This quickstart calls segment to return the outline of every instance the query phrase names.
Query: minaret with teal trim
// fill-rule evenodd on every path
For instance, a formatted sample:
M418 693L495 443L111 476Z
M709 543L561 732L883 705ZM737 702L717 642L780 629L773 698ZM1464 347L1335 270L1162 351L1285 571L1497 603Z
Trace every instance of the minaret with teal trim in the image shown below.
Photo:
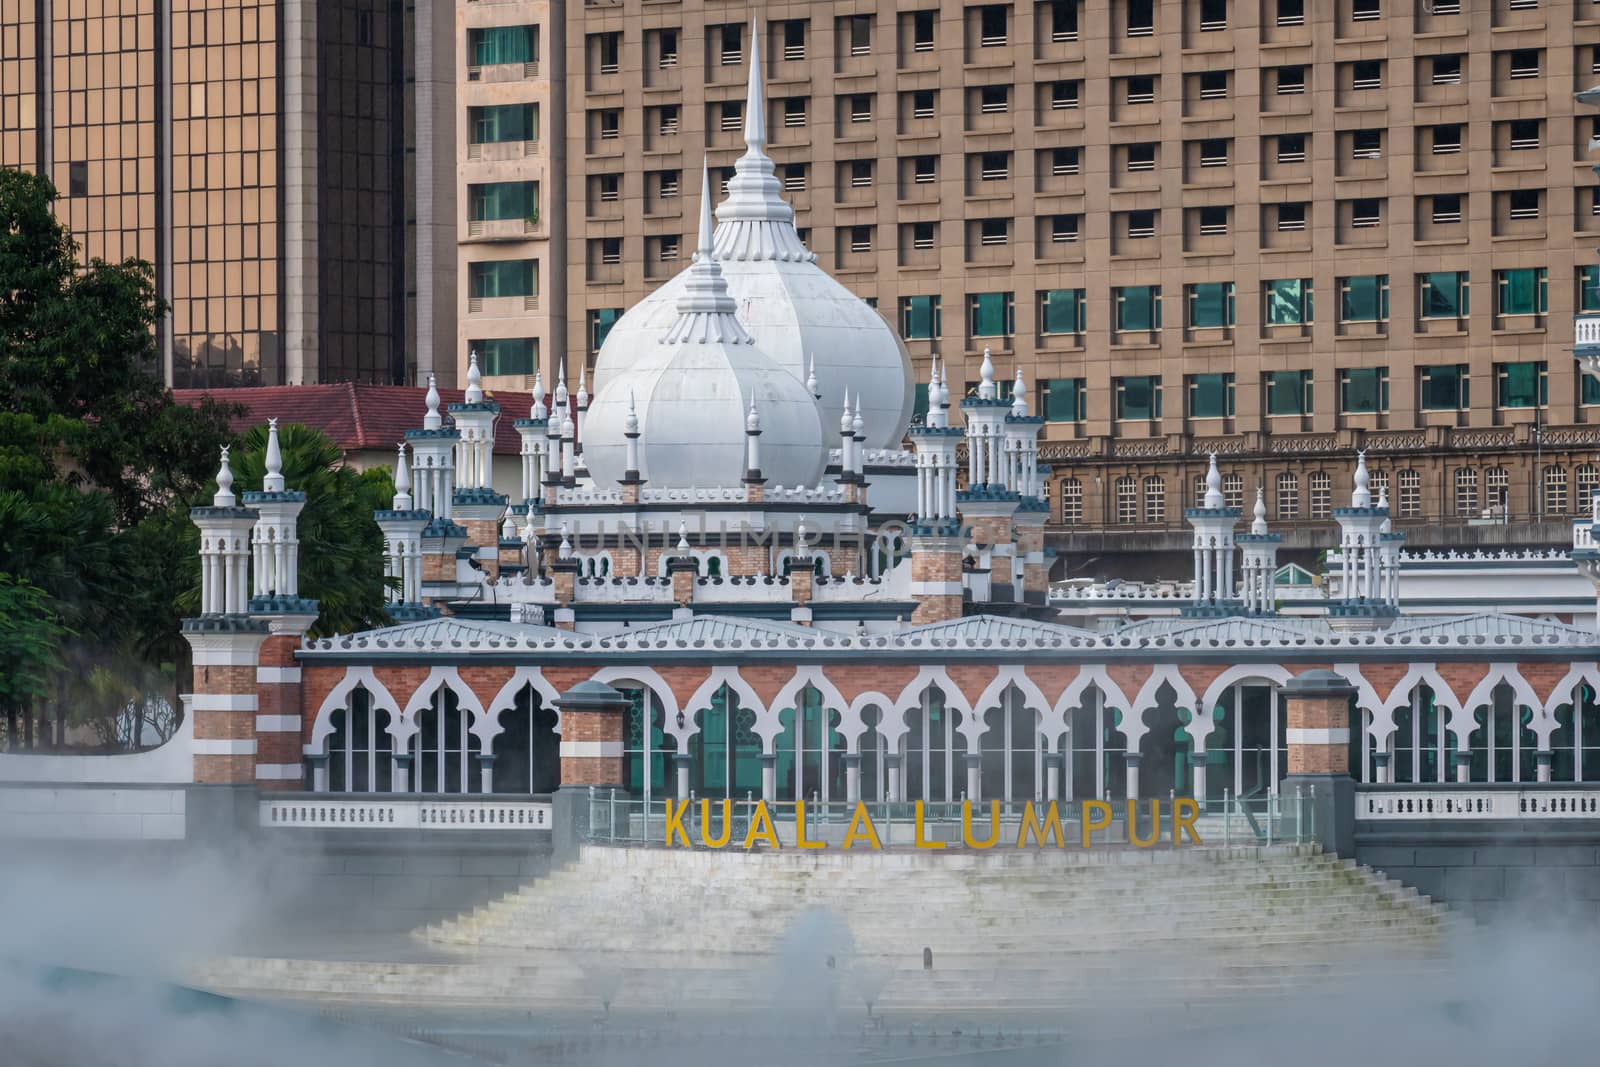
M1341 599L1328 605L1330 621L1342 630L1365 630L1386 627L1398 617L1398 590L1396 577L1390 576L1392 554L1397 573L1398 549L1391 553L1385 550L1389 516L1386 499L1374 506L1363 450L1358 455L1350 506L1333 510L1341 529L1340 552L1340 577Z
M1013 518L1021 502L1020 494L1006 482L1005 427L1011 404L998 396L991 351L985 347L977 396L962 399L968 451L968 489L957 494L957 508L974 544L987 556L990 566L990 601L1005 603L1014 601L1013 568L1014 545Z
M375 511L374 517L384 536L385 545L386 577L393 583L386 589L387 611L392 620L403 621L438 616L438 610L422 603L423 535L432 517L428 511L415 507L412 494L412 479L406 456L406 443L398 444L394 479L396 491L390 509Z
M1250 533L1238 535L1236 541L1241 549L1241 596L1243 612L1250 615L1268 615L1276 613L1276 587L1277 553L1283 535L1269 532L1264 499L1264 490L1258 486Z
M1215 452L1209 456L1205 495L1201 506L1184 509L1184 516L1193 529L1194 575L1193 602L1180 610L1187 617L1216 617L1237 614L1242 607L1234 592L1235 527L1241 515L1240 509L1226 507Z
M909 530L912 571L911 593L916 603L912 621L918 624L957 618L963 613L964 592L962 554L965 543L957 513L958 447L963 431L949 425L946 393L936 363L930 373L928 411L924 424L913 424L908 430L916 457L917 483L917 514Z
M459 435L456 447L457 487L453 495L452 518L466 528L469 546L475 549L478 562L487 569L497 565L500 534L509 498L492 489L492 469L495 432L501 408L496 401L486 398L475 353L470 353L464 402L449 404L448 410Z

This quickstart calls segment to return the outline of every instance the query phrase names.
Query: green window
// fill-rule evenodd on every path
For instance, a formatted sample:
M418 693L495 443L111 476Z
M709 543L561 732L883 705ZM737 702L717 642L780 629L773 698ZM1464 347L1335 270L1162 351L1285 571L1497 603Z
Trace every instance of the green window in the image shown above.
M1266 318L1268 325L1306 325L1313 322L1313 308L1312 283L1310 279L1278 279L1265 282L1266 308Z
M1497 406L1504 408L1520 408L1543 407L1547 402L1547 364L1543 361L1529 361L1496 364L1496 394Z
M1310 371L1273 371L1266 374L1267 415L1306 415L1312 412L1312 375Z
M1544 314L1548 309L1547 276L1545 268L1496 271L1497 313L1502 316Z
M1156 376L1120 377L1114 380L1116 395L1116 419L1155 419L1161 417L1161 391L1160 378Z
M1579 269L1580 292L1578 305L1581 312L1600 312L1600 266L1586 266Z
M476 298L523 297L537 295L537 261L529 259L479 262L469 263L469 296Z
M1161 329L1161 290L1158 285L1113 288L1113 300L1116 311L1116 330L1121 331L1145 331Z
M612 327L622 315L623 308L605 308L588 311L588 320L591 352L598 352L604 343Z
M1420 369L1421 401L1423 410L1444 411L1456 411L1468 408L1470 401L1470 385L1466 364L1426 366Z
M1347 414L1368 414L1388 411L1388 380L1386 368L1353 368L1340 371L1340 402L1341 412Z
M1190 418L1208 418L1231 417L1235 414L1234 395L1234 375L1230 372L1189 375L1186 380L1186 390L1188 395L1189 413Z
M485 375L533 375L538 359L538 338L494 338L470 341L470 348L477 353L480 367Z
M1586 405L1600 405L1600 380L1586 373L1580 373L1581 385L1581 404Z
M1012 292L975 294L969 297L971 325L971 337L1008 336L1014 334L1014 301Z
M469 65L474 67L531 62L537 58L536 37L536 28L532 26L502 26L469 29L468 34Z
M1190 328L1215 328L1232 327L1235 322L1235 295L1233 282L1193 284L1186 287Z
M539 183L533 180L469 185L469 218L473 221L489 221L523 219L537 223L539 211Z
M1436 272L1418 275L1420 317L1427 319L1440 318L1466 318L1469 312L1468 272Z
M1056 422L1082 421L1086 416L1086 381L1080 378L1059 378L1044 380L1041 401L1042 413L1047 421Z
M1340 322L1367 322L1386 321L1389 314L1388 275L1354 276L1340 279L1340 291L1341 297Z
M914 296L900 298L901 336L906 339L933 339L941 336L941 317L940 298L936 296Z
M1075 334L1083 332L1086 326L1085 291L1078 289L1041 290L1039 298L1041 320L1040 331L1044 335L1059 334Z
M469 126L473 144L481 144L538 140L538 107L534 103L469 107Z
M929 408L929 385L925 382L920 382L915 386L914 405L912 416L912 423L925 423Z

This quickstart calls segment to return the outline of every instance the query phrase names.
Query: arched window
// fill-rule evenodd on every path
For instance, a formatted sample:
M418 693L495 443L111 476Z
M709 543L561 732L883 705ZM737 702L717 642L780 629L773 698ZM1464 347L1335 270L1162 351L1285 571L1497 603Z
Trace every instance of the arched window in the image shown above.
M1166 500L1164 479L1152 474L1144 479L1144 493L1145 523L1150 524L1161 524L1165 522L1166 512L1165 506Z
M1299 483L1296 475L1285 472L1277 476L1275 486L1276 516L1279 521L1296 520L1299 516Z
M1399 471L1398 482L1399 512L1401 516L1414 517L1422 514L1420 472L1412 469Z
M1135 478L1127 475L1118 478L1115 484L1116 510L1116 521L1121 524L1135 524L1138 519L1138 486Z
M1309 475L1310 517L1314 519L1325 519L1331 517L1331 478L1325 471L1315 471Z
M904 789L906 801L950 802L958 799L965 791L965 767L966 737L956 727L960 712L947 706L944 695L936 686L923 690L918 705L906 713L909 729L905 737Z
M1545 468L1543 473L1544 513L1550 515L1566 514L1568 507L1568 480L1565 468L1552 465Z
M629 791L636 797L647 800L673 795L672 756L676 750L674 737L665 732L665 717L663 705L659 697L649 689L636 683L618 682L614 686L628 701L624 722L624 774Z
M455 691L443 685L433 695L428 706L417 715L419 729L410 741L416 792L425 793L476 793L480 790L479 771L474 757L481 751L481 740L470 731L471 711L461 705Z
M799 692L797 706L783 709L779 714L782 730L775 740L774 749L779 800L816 799L826 802L843 799L846 793L843 758L845 746L843 736L835 729L838 712L826 706L819 691L808 684Z
M1576 468L1574 475L1574 489L1573 512L1580 515L1589 511L1592 506L1592 499L1596 493L1600 491L1600 469L1590 464L1583 464Z
M546 705L536 688L532 684L522 686L512 705L498 712L501 731L493 740L492 786L495 793L529 794L551 792L560 786L559 734L555 732L557 721L556 713Z
M1039 716L1036 709L1028 707L1022 694L1013 686L1004 690L1000 705L988 709L985 719L986 729L979 739L981 761L981 799L985 802L998 799L1009 804L1042 799L1044 737L1038 728Z
M718 557L713 556L706 559L705 576L712 578L718 578L722 577L722 560Z
M1455 488L1455 514L1459 516L1475 516L1478 512L1478 475L1475 469L1467 467L1457 468L1454 476Z
M375 708L371 695L365 688L358 687L351 692L347 707L335 710L331 716L333 731L328 738L328 789L332 792L387 792L391 789L393 739L389 732L390 712Z
M749 795L760 796L762 788L761 775L762 740L754 731L757 716L754 709L742 707L736 694L724 683L713 695L709 706L695 711L698 731L689 738L688 748L691 764L691 789L697 796L743 798Z
M1073 525L1081 524L1083 520L1083 489L1081 481L1076 478L1067 478L1060 482L1061 518L1062 524Z
M1489 508L1502 508L1504 513L1509 512L1509 474L1505 467L1488 467L1484 472L1485 506Z

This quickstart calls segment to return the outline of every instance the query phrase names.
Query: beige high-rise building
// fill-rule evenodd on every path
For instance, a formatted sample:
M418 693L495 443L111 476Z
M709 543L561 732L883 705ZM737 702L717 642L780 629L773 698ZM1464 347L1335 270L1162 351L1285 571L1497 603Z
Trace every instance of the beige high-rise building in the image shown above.
M1043 415L1054 545L1084 551L1182 549L1207 451L1219 452L1229 504L1249 506L1259 485L1289 548L1321 543L1358 447L1414 544L1565 543L1568 521L1600 486L1600 390L1576 373L1571 353L1574 313L1600 307L1600 205L1586 152L1595 119L1577 114L1572 94L1600 76L1600 26L1589 7L1543 0L1029 0L1013 2L764 3L758 11L769 146L805 239L824 267L881 311L904 336L924 383L933 357L948 362L951 389L973 385L985 347L1008 380L1019 366ZM688 263L702 156L724 182L740 152L752 31L748 8L712 0L596 0L565 6L560 49L566 61L563 186L545 189L555 217L565 208L564 308L544 285L523 334L543 331L546 373L564 356L574 377L621 312ZM536 240L494 245L495 258L536 255Z

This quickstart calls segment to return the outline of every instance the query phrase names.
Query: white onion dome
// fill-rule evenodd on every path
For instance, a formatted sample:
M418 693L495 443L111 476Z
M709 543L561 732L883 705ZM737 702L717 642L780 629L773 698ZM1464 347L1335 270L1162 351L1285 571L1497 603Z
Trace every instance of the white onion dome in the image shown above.
M613 371L595 375L603 384L591 403L585 424L585 458L594 481L600 485L621 481L627 469L626 437L630 413L638 420L640 476L654 489L740 485L746 473L746 420L753 405L760 408L762 474L774 485L813 486L822 480L827 454L818 404L797 376L776 363L733 315L734 302L714 254L709 199L703 196L700 242L691 267L680 276L673 318L655 338L636 338Z
M727 197L716 210L715 253L740 322L770 358L803 383L813 364L823 387L822 418L832 427L842 414L842 397L848 392L861 396L866 448L900 448L914 406L914 380L909 352L884 316L821 269L800 240L772 161L765 153L765 125L758 36L754 33L745 122L746 153L737 161ZM678 305L691 271L684 271L633 306L612 326L595 362L596 380L611 382L668 332L678 317ZM763 437L763 467L768 467Z

